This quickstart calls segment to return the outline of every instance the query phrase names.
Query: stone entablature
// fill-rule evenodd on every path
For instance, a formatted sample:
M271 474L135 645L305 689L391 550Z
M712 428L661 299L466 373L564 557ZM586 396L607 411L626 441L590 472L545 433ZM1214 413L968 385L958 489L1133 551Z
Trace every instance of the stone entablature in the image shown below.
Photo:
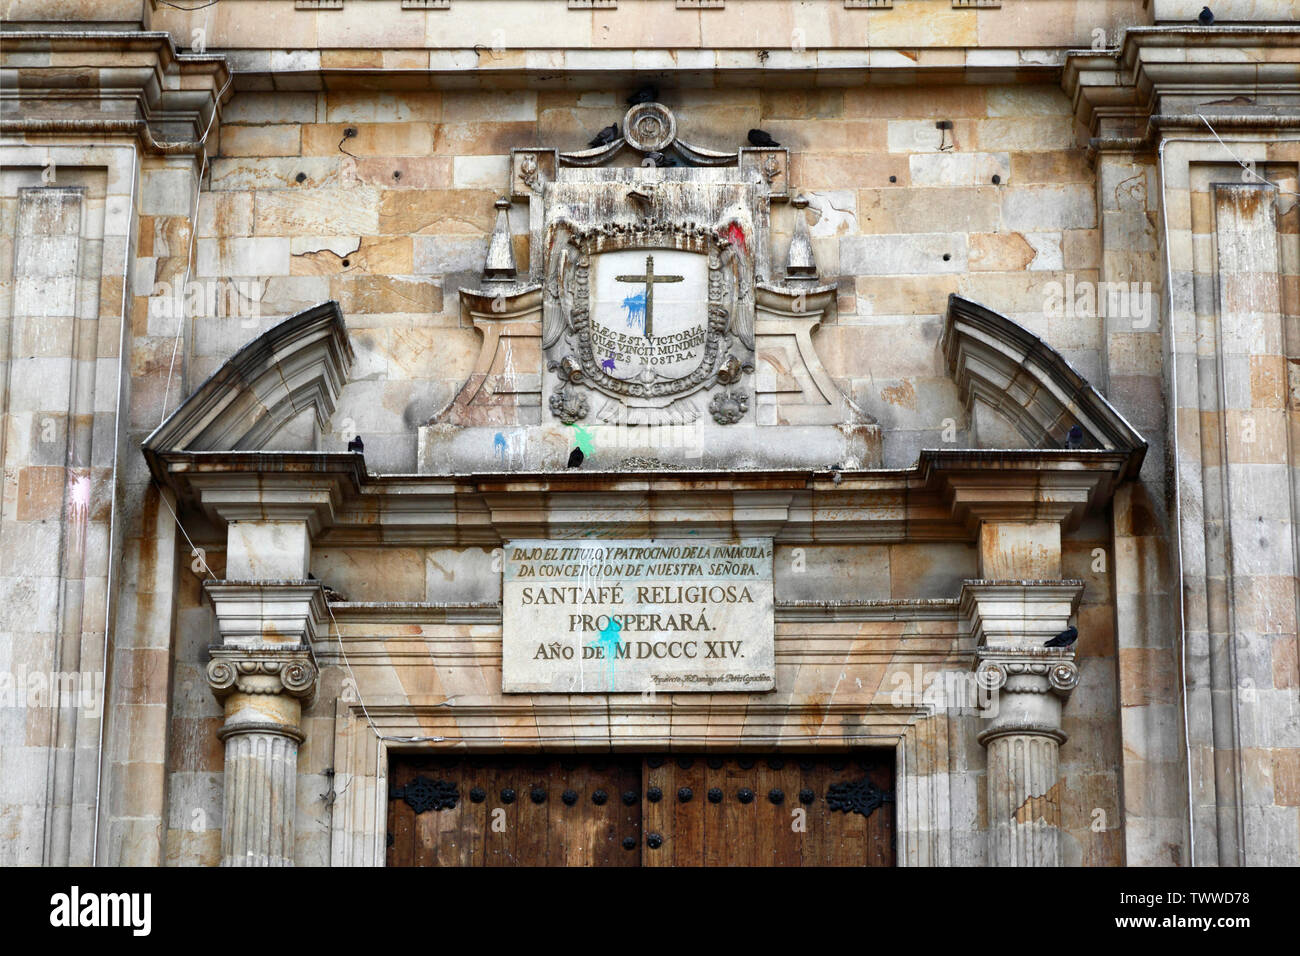
M1131 152L1157 149L1163 136L1194 134L1210 137L1212 128L1226 134L1246 130L1272 131L1300 127L1300 25L1248 25L1217 28L1212 30L1181 24L1177 26L1137 27L1125 31L1119 48L1102 52L1072 52L1065 61L1060 82L1073 102L1079 124L1090 133L1089 151ZM1236 96L1237 90L1248 90L1249 96Z

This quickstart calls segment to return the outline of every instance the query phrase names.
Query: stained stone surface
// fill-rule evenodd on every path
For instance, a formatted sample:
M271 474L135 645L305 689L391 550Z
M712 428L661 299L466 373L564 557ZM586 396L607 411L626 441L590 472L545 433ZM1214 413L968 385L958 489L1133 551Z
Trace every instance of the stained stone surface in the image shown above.
M1036 0L980 9L927 0L868 7L834 0L710 6L625 2L605 7L462 0L412 10L393 0L307 5L250 0L193 10L121 0L11 0L3 5L6 108L0 158L0 304L5 486L0 533L0 863L217 865L224 831L264 817L226 804L226 788L257 777L279 795L277 863L382 865L388 743L379 735L419 740L411 747L538 750L732 747L760 739L809 749L865 744L896 748L898 860L910 866L1052 861L1085 865L1295 864L1300 858L1296 523L1300 510L1300 227L1294 205L1300 149L1277 126L1295 115L1300 48L1290 0L1220 0L1215 28L1192 26L1203 0ZM758 126L782 143L781 156L754 153L744 175L773 179L763 275L755 277L752 401L735 424L717 424L704 401L694 422L554 419L543 334L544 210L520 175L525 154L555 178L554 158L626 116L627 78L653 76L685 142L730 153ZM740 528L772 538L772 691L503 694L502 546L513 539L566 540L592 522L612 539L655 534L725 542ZM985 720L957 695L916 689L969 686L977 647L957 602L967 579L1022 573L1081 581L1077 685L1058 710L1063 744L1048 760L979 742ZM283 638L293 594L322 581L336 596L314 641L320 688L302 710L301 741L247 775L243 742L225 753L222 708L203 675L220 634ZM1139 473L1071 486L1104 451L1093 435L1065 478L1053 465L1081 392L1041 373L1054 355L1070 363L1148 443ZM597 170L627 224L631 186L735 177L741 168L649 167L627 150ZM958 489L908 470L931 448L973 460L996 448L1034 452ZM481 275L501 197L520 290L515 313L494 313ZM332 300L341 318L334 357L265 335L290 317ZM138 452L160 422L195 395L188 422L212 441L181 449L171 473ZM980 303L1038 339L968 333L945 352L949 295ZM265 450L262 471L229 478L242 522L302 521L302 535L257 525L234 531L199 482ZM818 275L799 310L783 271L801 191ZM319 582L283 582L215 609L203 581L305 571ZM67 671L88 694L54 705L30 680ZM1021 609L998 627L1039 637L1048 622ZM187 276L204 291L195 315L170 307ZM357 434L366 444L337 481L337 460ZM201 394L202 382L225 367L232 387ZM1010 526L981 535L979 506ZM592 448L582 470L564 467L580 443ZM257 360L226 365L250 344Z

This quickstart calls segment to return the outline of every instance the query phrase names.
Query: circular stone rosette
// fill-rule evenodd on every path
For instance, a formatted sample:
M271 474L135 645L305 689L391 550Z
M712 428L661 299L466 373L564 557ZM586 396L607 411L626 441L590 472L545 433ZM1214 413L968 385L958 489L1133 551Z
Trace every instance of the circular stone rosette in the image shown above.
M670 111L658 103L644 103L633 106L625 116L624 125L625 137L630 145L642 152L662 152L674 141L676 134L675 120Z

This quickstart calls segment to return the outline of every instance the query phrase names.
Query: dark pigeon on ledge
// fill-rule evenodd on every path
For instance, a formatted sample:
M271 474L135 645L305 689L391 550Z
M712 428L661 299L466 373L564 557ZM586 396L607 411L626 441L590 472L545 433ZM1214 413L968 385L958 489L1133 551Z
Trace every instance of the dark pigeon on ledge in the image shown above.
M652 85L644 85L627 98L626 102L630 106L646 103L657 102L658 96L658 88Z
M1201 26L1207 26L1212 25L1215 21L1215 16L1208 6L1204 6L1196 19Z
M327 602L346 602L347 600L345 596L327 584L321 583ZM313 573L309 572L308 579L312 581L320 581Z
M1047 641L1043 646L1053 648L1066 648L1074 644L1078 637L1078 631L1076 626L1070 626L1064 631Z
M1070 450L1074 450L1082 448L1083 438L1083 429L1077 424L1071 427L1067 436L1064 447Z
M612 124L600 130L594 138L590 140L588 145L593 148L608 145L616 140L621 136L618 124Z
M761 129L754 128L748 131L748 142L755 147L779 147L780 143L774 140L769 133Z
M569 455L567 466L569 468L579 468L583 463L585 456L580 448L574 448Z
M361 437L357 435L348 443L347 448L348 452L364 453L364 445Z

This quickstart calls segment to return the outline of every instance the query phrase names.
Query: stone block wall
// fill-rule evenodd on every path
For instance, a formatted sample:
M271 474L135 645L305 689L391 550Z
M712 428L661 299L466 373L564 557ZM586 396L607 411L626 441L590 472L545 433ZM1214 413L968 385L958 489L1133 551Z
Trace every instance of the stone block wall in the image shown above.
M194 276L232 289L238 314L197 316L187 334L186 388L192 387L270 324L326 298L339 300L358 354L357 367L319 448L340 450L355 433L364 435L370 467L389 472L415 471L414 430L447 404L471 371L480 335L462 319L457 289L476 284L495 215L491 202L506 189L509 148L542 144L579 149L595 130L621 119L623 90L607 92L497 91L237 93L225 110L209 185L200 202ZM968 443L966 416L937 349L942 315L950 292L982 302L1036 331L1094 382L1104 375L1102 319L1093 311L1063 307L1065 291L1097 284L1101 257L1093 176L1075 142L1070 104L1059 90L1045 85L927 88L867 87L813 90L682 90L664 94L678 115L683 139L721 149L743 144L749 128L766 128L792 152L791 182L809 195L811 231L822 274L839 278L838 314L813 339L831 376L886 429L885 465L906 468L923 448ZM793 210L785 207L774 223L777 262L789 240ZM521 207L512 216L518 262L527 264L526 217Z

